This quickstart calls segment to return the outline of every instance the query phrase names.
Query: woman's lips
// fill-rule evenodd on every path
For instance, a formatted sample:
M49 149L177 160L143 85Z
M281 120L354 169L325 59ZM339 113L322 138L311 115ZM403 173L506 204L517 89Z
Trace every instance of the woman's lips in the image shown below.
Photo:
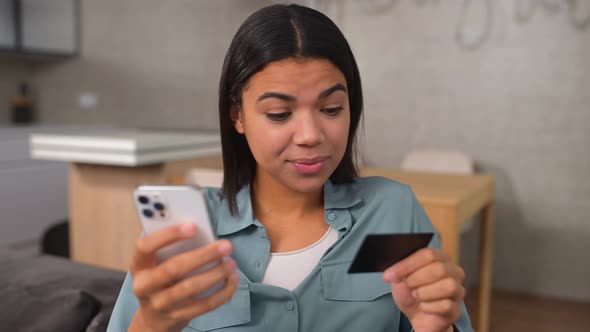
M321 171L326 164L329 157L316 157L314 158L300 158L287 161L292 165L293 165L297 172L307 175L311 174L315 174Z

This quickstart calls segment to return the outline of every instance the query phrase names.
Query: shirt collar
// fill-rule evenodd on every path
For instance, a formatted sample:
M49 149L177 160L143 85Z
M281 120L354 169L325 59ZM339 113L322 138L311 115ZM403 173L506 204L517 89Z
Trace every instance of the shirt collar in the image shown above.
M242 230L252 225L262 227L261 223L254 219L250 188L250 185L246 185L237 193L236 198L239 214L235 216L231 215L228 207L221 209L219 221L216 228L218 235L228 235ZM324 186L324 210L343 209L347 209L361 202L361 197L357 189L357 185L356 181L351 183L339 184L333 184L329 179Z
M361 202L361 195L359 194L356 181L351 182L353 183L336 184L332 183L329 179L324 186L324 206L325 210L334 209L346 209L351 207Z

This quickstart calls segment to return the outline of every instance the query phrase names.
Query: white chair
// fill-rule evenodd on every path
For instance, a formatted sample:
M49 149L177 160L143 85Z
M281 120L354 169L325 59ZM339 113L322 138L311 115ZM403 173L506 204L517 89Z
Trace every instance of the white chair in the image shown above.
M195 185L202 187L221 187L223 183L223 170L219 169L193 168L186 172L184 180L184 184Z
M424 149L410 151L404 156L400 166L402 170L413 171L419 171L443 173L450 173L470 175L474 173L474 162L470 157L460 151L448 150Z
M409 151L403 158L400 166L401 170L410 171L433 172L438 173L457 174L470 175L475 173L474 160L464 153L459 151L453 150L423 149ZM461 232L465 232L471 229L474 223L473 218L461 225Z

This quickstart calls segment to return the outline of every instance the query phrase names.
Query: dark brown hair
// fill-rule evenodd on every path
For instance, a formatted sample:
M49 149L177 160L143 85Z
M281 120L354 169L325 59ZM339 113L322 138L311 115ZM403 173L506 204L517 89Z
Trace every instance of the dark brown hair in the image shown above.
M244 185L249 185L256 175L256 163L244 135L240 134L235 130L231 115L232 109L241 107L243 89L251 76L260 71L270 63L288 58L320 58L330 60L346 76L351 118L347 146L343 158L329 179L335 183L351 182L358 174L355 162L355 139L363 108L361 81L357 65L349 44L339 29L327 16L313 9L293 4L291 5L273 5L260 9L245 20L236 33L226 54L221 75L219 93L219 114L224 171L223 187L220 194L223 199L227 199L231 213L235 215L239 213L235 196Z

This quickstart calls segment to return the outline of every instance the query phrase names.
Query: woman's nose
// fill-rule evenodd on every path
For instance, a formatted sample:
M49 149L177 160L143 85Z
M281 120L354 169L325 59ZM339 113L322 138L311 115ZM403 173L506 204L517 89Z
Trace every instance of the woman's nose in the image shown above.
M324 135L321 126L320 122L316 115L313 111L308 112L304 112L304 114L299 114L300 116L296 122L295 132L293 138L294 143L298 145L307 146L314 146L318 145L322 143L324 139Z

